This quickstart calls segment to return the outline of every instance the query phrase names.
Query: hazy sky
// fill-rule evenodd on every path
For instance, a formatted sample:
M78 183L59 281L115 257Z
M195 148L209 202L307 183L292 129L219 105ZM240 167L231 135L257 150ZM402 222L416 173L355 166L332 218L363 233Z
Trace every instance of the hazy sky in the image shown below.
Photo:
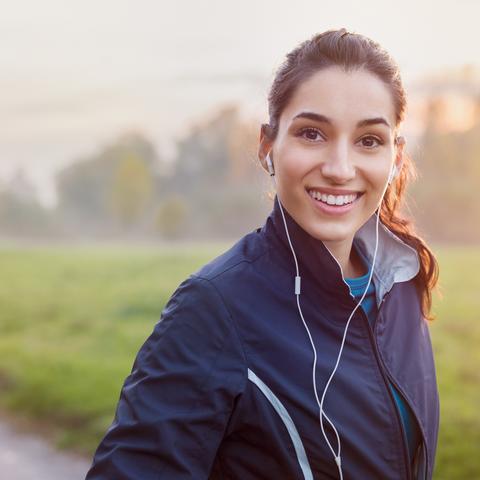
M16 167L21 165L39 185L43 201L52 201L51 175L56 169L72 160L90 154L128 128L139 128L148 134L161 150L167 151L174 139L183 135L192 123L224 101L237 99L266 120L266 94L274 73L288 51L313 34L332 28L342 27L369 36L383 45L400 64L405 82L428 70L471 63L480 65L478 24L480 13L480 0L434 1L341 0L334 2L261 0L253 1L179 0L168 2L160 0L53 0L4 2L0 0L0 178L8 179Z

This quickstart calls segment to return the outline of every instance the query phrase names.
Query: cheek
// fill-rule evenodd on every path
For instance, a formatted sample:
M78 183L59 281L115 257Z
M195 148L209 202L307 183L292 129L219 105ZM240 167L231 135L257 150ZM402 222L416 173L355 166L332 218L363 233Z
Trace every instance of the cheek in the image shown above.
M315 168L316 161L318 165L318 156L312 155L312 153L305 149L291 144L284 143L281 149L279 149L277 154L279 169L279 176L283 177L284 181L287 182L290 180L301 180L308 174L310 170Z
M367 181L370 185L370 188L379 192L386 186L390 170L390 163L383 161L376 165L372 165L362 170L362 174ZM358 170L357 174L361 172Z

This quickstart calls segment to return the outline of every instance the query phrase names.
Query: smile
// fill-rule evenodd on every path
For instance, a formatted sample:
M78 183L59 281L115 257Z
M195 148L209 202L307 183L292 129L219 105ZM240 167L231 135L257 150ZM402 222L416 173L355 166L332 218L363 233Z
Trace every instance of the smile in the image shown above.
M342 214L346 213L354 208L357 202L364 192L356 192L343 195L335 195L317 191L318 190L307 190L308 195L312 200L315 207L323 213L331 215Z
M329 205L334 205L339 206L352 203L361 195L359 192L357 193L345 195L335 195L323 193L315 190L309 190L308 193L311 197L318 201L320 201Z

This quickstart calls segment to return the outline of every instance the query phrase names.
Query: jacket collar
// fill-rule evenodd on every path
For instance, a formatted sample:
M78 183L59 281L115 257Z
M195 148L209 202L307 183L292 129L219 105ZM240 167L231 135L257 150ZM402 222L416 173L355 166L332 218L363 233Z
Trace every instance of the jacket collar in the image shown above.
M290 215L282 204L290 238L299 264L301 278L305 272L320 284L327 293L338 295L340 293L352 296L350 288L344 279L340 265L321 240L316 239L303 229ZM383 297L392 287L394 283L408 281L416 276L420 268L419 256L416 250L408 245L379 221L379 242L372 280L375 287L377 307L381 304ZM294 267L294 260L287 238L278 196L275 196L273 209L268 218L264 228L268 237L272 235L282 243L292 267ZM372 215L367 221L356 233L353 241L361 256L371 265L375 248L376 226L376 216Z

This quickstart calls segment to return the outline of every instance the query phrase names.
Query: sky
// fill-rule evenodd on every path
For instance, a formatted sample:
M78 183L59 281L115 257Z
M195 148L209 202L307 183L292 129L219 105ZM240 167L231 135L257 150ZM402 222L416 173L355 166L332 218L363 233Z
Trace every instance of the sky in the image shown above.
M478 22L480 11L480 0L435 1L425 0L394 2L383 0L341 0L334 2L311 1L245 0L235 2L228 0L178 0L171 2L160 0L53 0L8 2L0 0L0 179L6 182L20 166L35 183L42 202L50 206L55 200L52 180L55 171L73 161L91 155L125 131L136 128L146 133L166 159L172 157L175 140L186 134L192 124L210 114L222 103L236 101L263 121L267 121L267 93L275 72L287 53L302 41L324 30L343 27L376 40L391 53L398 63L408 90L408 82L427 72L470 64L480 65Z

